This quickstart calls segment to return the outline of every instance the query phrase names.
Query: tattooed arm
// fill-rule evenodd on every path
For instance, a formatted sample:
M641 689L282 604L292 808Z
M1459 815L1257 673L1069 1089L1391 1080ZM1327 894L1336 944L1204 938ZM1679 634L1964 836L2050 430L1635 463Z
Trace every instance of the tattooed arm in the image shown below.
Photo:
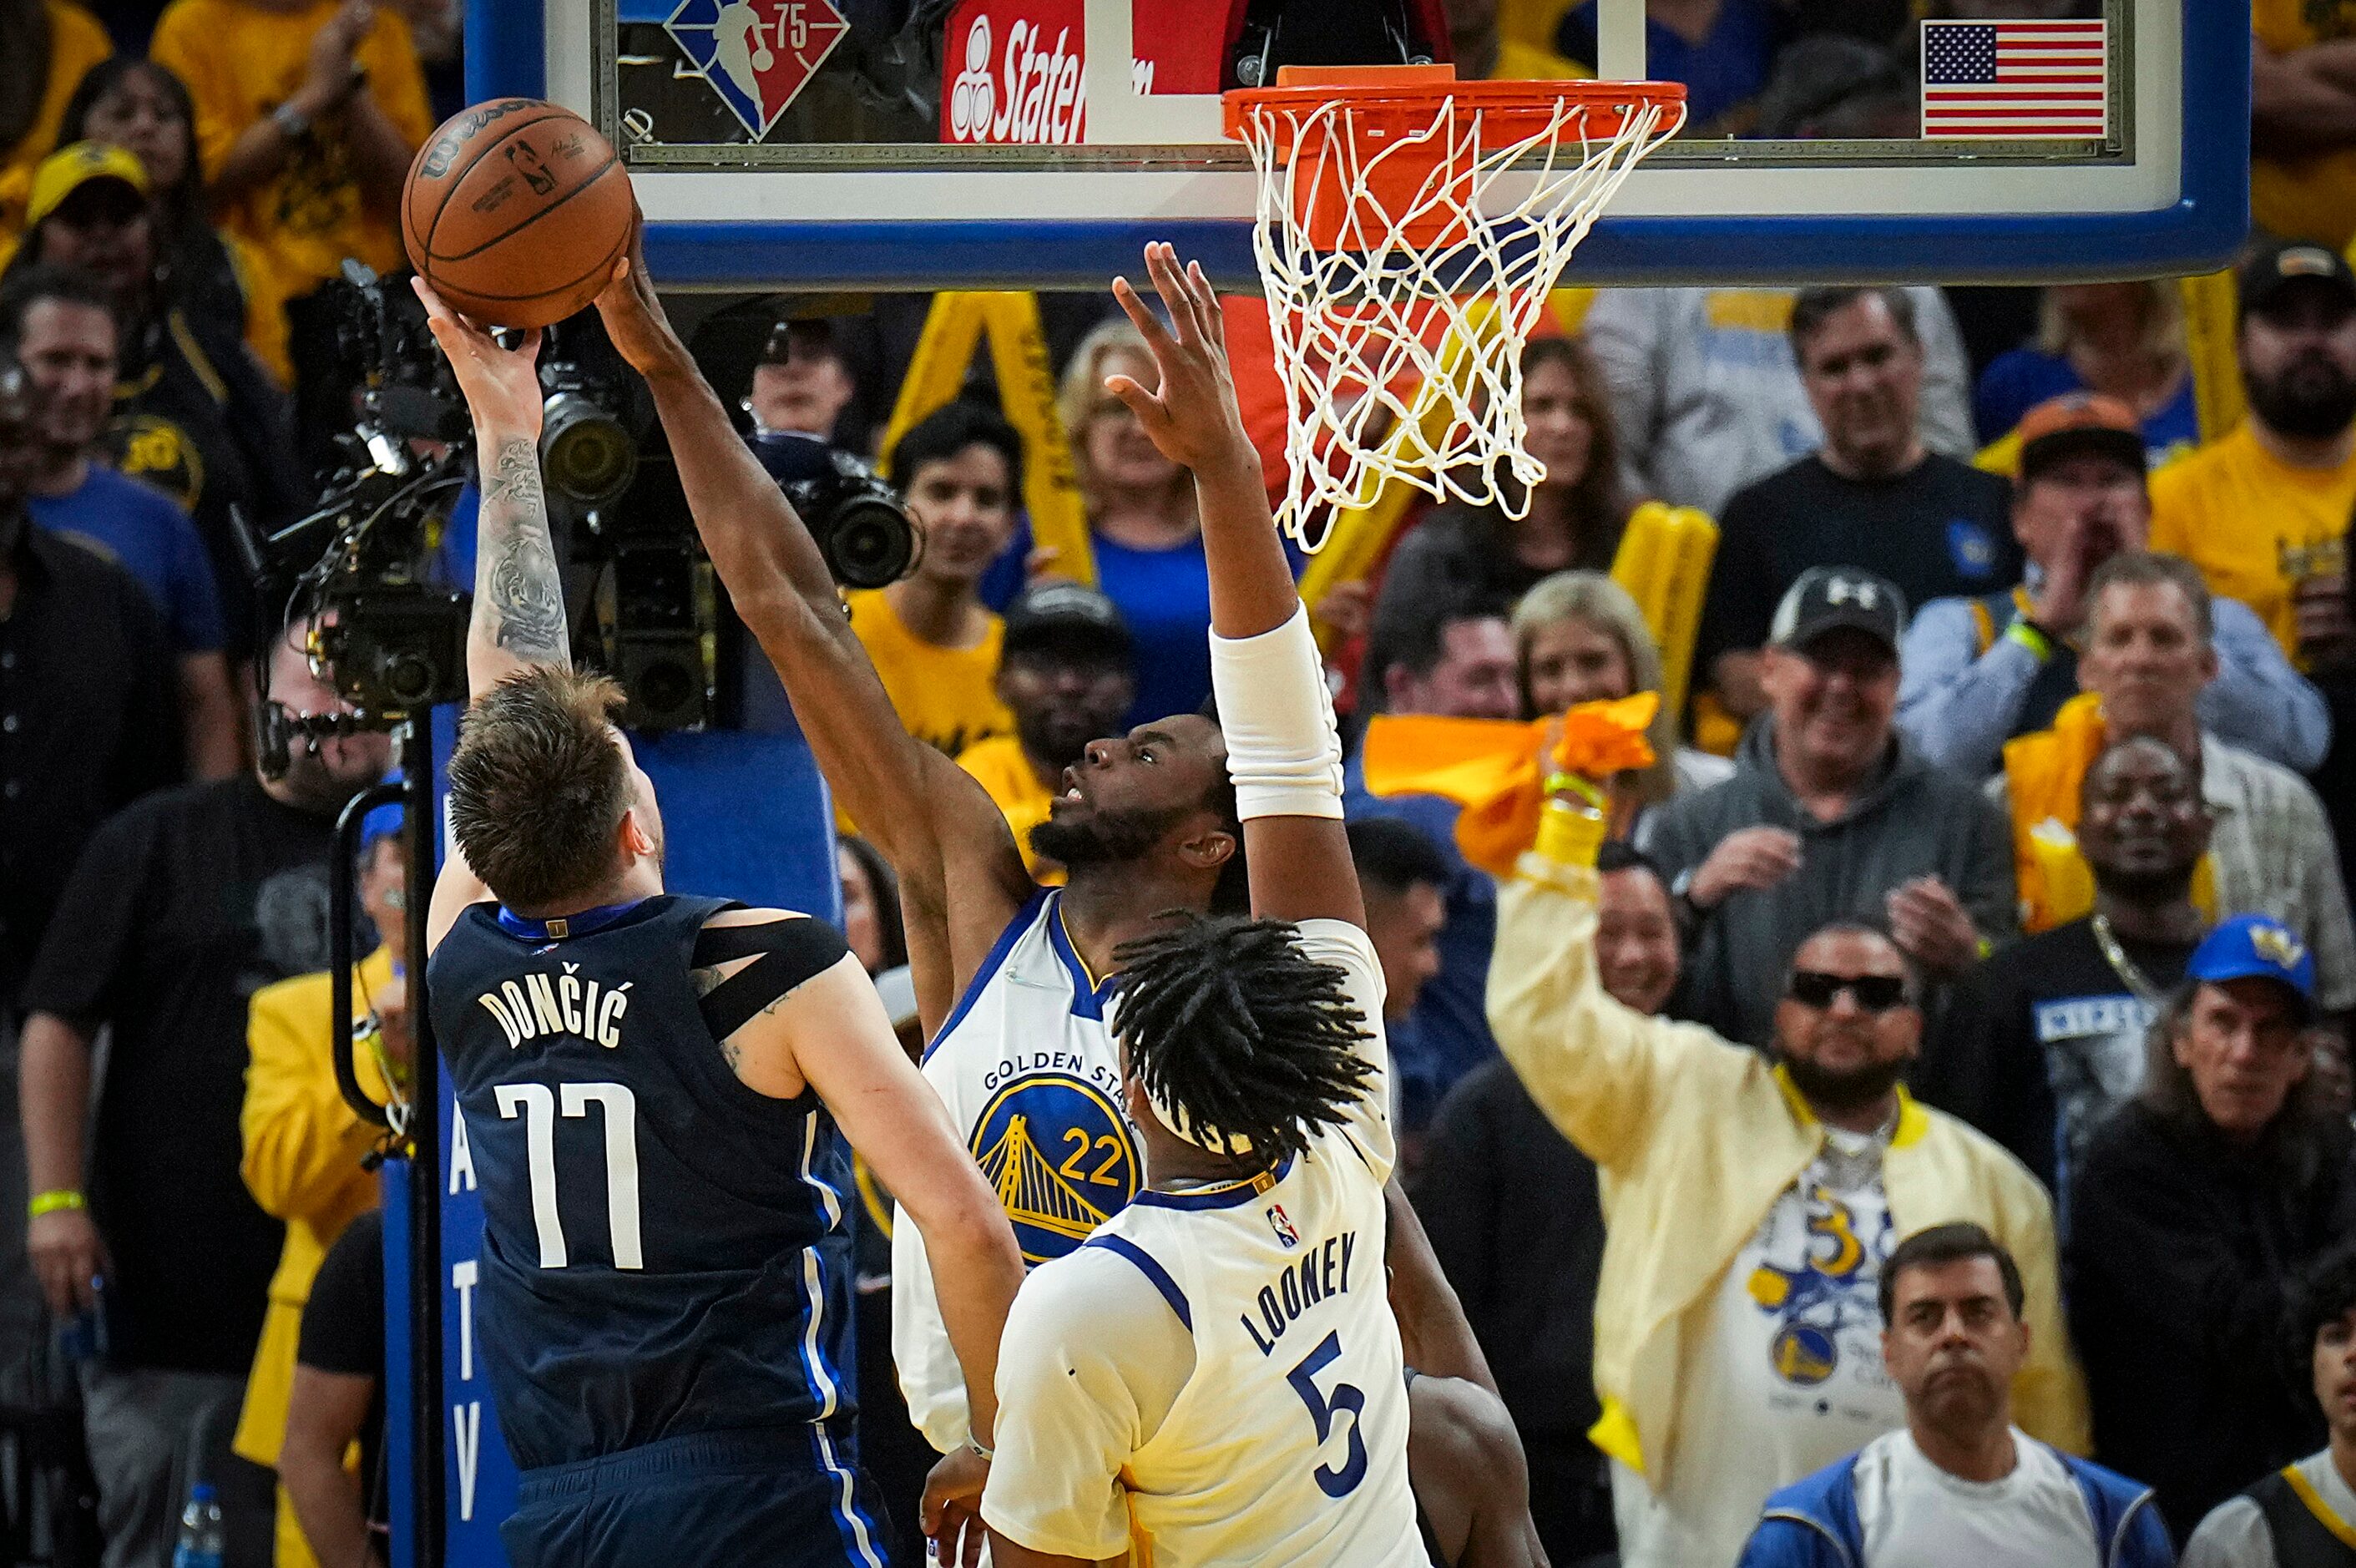
M514 349L503 348L487 332L453 312L420 278L414 284L438 345L451 363L472 415L480 475L476 576L467 651L470 695L478 701L501 681L539 665L570 668L568 625L544 502L538 451L543 405L535 363L541 335L534 330ZM437 944L466 907L488 897L488 890L453 845L435 885L426 926L429 948Z
M453 368L473 418L480 482L475 590L468 649L470 694L477 700L505 677L535 665L570 666L568 626L545 508L538 451L543 403L535 364L541 334L533 330L515 349L505 349L487 332L452 311L420 277L413 285L427 310L431 330Z

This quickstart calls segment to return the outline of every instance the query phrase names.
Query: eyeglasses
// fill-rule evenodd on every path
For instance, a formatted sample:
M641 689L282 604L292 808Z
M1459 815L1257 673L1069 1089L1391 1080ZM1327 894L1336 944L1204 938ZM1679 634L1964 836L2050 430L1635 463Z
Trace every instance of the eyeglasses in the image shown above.
M1906 1004L1906 982L1902 977L1887 975L1847 976L1819 972L1799 971L1792 974L1787 991L1791 998L1813 1009L1829 1008L1841 992L1847 991L1858 1007L1865 1012L1878 1014Z

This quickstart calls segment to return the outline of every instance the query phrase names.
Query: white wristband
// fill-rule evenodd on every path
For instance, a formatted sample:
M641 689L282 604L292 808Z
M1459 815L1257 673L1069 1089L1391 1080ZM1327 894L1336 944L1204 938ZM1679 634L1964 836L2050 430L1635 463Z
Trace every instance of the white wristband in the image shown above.
M1339 820L1343 817L1341 749L1331 696L1305 607L1300 607L1283 626L1255 637L1233 639L1213 635L1210 639L1213 687L1240 818L1301 816Z

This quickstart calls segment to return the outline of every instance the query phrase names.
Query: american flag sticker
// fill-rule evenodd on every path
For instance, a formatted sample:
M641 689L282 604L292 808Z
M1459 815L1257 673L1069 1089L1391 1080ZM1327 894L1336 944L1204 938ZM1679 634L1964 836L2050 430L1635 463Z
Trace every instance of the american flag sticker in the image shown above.
M1922 134L1925 138L2101 138L2108 129L2109 81L2106 23L2098 20L1924 21L1922 27Z

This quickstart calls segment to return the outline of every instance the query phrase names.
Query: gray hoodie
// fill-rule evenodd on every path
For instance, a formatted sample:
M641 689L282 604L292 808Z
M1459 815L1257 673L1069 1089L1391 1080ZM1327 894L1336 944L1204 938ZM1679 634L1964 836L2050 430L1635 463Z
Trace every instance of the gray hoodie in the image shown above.
M1802 839L1799 868L1772 889L1737 891L1703 917L1687 952L1686 1013L1731 1038L1766 1047L1793 950L1809 934L1836 918L1855 918L1886 928L1885 895L1912 877L1934 874L1958 897L1984 937L2001 941L2015 934L2018 919L2008 822L1967 777L1933 768L1895 734L1879 777L1833 822L1821 822L1802 808L1774 764L1772 714L1754 722L1740 746L1734 777L1700 793L1679 794L1655 810L1646 822L1645 848L1672 880L1698 866L1719 843L1735 831L1761 825L1787 828ZM1924 1004L1935 1015L1936 993Z

